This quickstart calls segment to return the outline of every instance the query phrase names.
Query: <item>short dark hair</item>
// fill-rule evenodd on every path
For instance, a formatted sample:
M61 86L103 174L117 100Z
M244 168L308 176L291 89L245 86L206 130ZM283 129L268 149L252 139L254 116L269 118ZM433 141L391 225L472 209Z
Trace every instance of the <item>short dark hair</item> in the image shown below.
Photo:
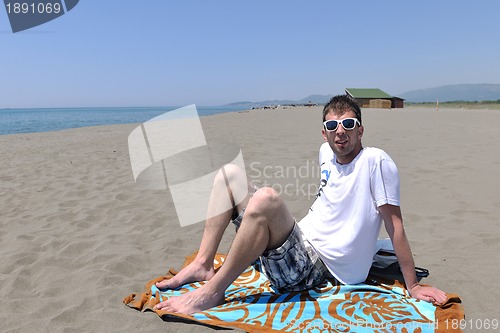
M331 98L330 100L325 106L323 110L323 122L326 121L326 117L328 113L332 113L336 114L341 115L349 111L353 111L356 115L356 117L361 125L362 123L361 110L358 104L352 99L346 95L338 95Z

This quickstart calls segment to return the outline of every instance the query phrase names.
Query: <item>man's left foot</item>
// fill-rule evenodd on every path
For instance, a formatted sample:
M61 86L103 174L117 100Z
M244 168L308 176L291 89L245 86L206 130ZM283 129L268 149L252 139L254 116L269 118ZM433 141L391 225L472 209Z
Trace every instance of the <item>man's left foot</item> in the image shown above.
M170 312L186 314L189 315L206 310L224 303L225 299L224 293L212 292L209 285L205 284L199 288L180 296L173 297L154 306L154 310L162 310Z

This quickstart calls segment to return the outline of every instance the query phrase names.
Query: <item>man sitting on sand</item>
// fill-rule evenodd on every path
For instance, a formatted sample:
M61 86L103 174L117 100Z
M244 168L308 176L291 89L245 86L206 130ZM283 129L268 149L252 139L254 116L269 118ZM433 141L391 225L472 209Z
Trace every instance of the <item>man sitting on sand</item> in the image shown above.
M295 291L309 289L321 283L326 276L333 276L343 284L356 284L365 281L372 263L376 243L383 220L391 240L402 271L407 289L412 297L438 304L446 301L446 294L437 288L420 285L417 280L411 250L405 234L400 207L399 178L397 169L391 158L383 151L377 148L363 148L361 142L363 130L360 107L346 95L340 95L332 98L324 108L322 133L326 142L320 148L321 184L317 197L306 216L297 224L284 202L272 188L263 188L256 190L248 183L248 195L230 210L215 216L209 213L219 211L217 195L221 188L229 192L233 203L238 202L234 189L246 175L238 167L229 165L223 167L216 177L209 203L208 216L199 251L194 261L172 278L156 283L158 289L176 288L187 283L198 281L208 281L199 288L181 296L171 298L156 305L155 309L190 314L205 310L223 303L225 290L255 259L260 258L263 272L268 278L273 288L282 291ZM232 218L238 229L223 266L215 273L213 266L213 260L224 232Z

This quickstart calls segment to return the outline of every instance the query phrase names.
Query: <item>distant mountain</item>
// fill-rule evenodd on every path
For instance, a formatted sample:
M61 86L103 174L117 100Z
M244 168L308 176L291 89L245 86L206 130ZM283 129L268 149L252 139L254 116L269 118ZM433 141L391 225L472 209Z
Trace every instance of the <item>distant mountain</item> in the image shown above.
M257 102L243 101L227 104L223 106L225 106L250 107L248 108L255 107L261 107L271 105L281 105L300 104L313 103L322 104L326 104L330 99L334 95L310 95L310 96L303 98L299 100L269 100Z
M450 85L410 91L397 96L403 98L408 102L436 102L437 99L441 102L458 101L472 101L500 100L500 84L459 84L455 85ZM313 103L322 104L326 104L333 95L312 95L298 100L269 100L257 102L243 101L227 104L224 106L253 107L261 107L271 105L284 105Z
M334 96L332 95L322 95L314 94L316 95L311 95L302 99L296 102L299 104L303 104L311 102L314 103L321 104L325 104Z
M500 84L459 84L455 85L449 85L432 88L410 91L399 95L399 97L403 98L408 102L436 102L437 99L441 102L458 101L477 101L496 100L500 100Z

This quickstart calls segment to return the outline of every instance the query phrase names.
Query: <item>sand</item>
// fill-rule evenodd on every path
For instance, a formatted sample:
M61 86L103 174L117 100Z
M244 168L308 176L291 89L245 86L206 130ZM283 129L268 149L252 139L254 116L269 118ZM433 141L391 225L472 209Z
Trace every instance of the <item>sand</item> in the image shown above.
M128 154L127 137L137 124L76 129L54 132L0 136L0 204L2 208L0 223L0 332L121 332L126 331L153 332L207 332L213 329L191 324L164 322L153 313L141 313L124 306L121 298L133 292L141 292L146 281L164 273L171 267L179 267L186 256L197 249L203 227L202 223L180 228L169 191L142 189L134 183ZM398 165L401 179L402 210L416 265L430 269L431 275L424 282L462 296L467 319L499 319L500 295L498 288L500 241L500 111L483 110L406 108L394 110L363 109L363 119L365 127L364 145L380 147L387 151ZM318 178L317 151L321 142L321 108L315 107L252 111L204 117L202 123L208 142L230 142L240 145L249 175L260 185L272 185L283 193L295 217L301 218L313 200ZM225 236L220 251L227 251L234 232L231 228Z

